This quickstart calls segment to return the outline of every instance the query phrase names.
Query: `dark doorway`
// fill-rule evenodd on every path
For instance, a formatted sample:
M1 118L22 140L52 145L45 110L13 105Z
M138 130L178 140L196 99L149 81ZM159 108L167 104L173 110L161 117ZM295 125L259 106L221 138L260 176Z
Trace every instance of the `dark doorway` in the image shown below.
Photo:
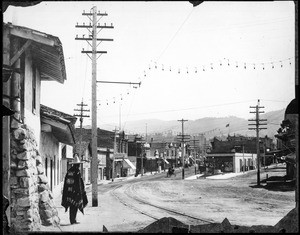
M45 158L45 172L47 177L48 175L47 169L48 167L48 160L49 159Z
M53 189L53 161L51 158L50 165L50 182L51 192Z

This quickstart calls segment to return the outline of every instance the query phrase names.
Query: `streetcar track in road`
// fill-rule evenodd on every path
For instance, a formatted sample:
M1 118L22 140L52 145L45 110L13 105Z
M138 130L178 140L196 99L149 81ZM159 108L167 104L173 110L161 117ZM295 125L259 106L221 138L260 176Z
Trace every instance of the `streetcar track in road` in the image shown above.
M134 184L131 184L133 185L129 185L124 191L124 194L131 199L132 199L144 205L147 205L158 209L165 212L191 219L198 221L200 221L203 223L215 223L215 221L205 219L197 217L172 209L156 205L138 197L136 192L134 188L133 189ZM116 194L115 190L116 190L122 186L123 185L117 185L111 192L112 195L120 201L123 205L139 212L140 213L152 218L153 219L157 221L157 220L161 219L151 214L140 209L121 198ZM135 193L130 192L130 190L134 192Z
M174 209L172 209L165 207L156 205L150 202L133 195L138 195L137 191L134 188L134 184L130 186L130 188L134 193L131 195L130 196L126 190L125 192L127 195L128 196L138 201L156 208L173 213L174 214L179 215L190 218L196 220L208 223L215 223L215 221L211 220L209 220L205 219L190 215L187 214Z
M154 216L146 212L141 210L136 207L131 205L132 204L127 203L122 199L115 193L115 190L121 187L123 185L117 185L111 192L112 195L120 202L127 207L128 207L134 210L139 212L140 213L145 215L157 221L157 220L161 219L159 218Z

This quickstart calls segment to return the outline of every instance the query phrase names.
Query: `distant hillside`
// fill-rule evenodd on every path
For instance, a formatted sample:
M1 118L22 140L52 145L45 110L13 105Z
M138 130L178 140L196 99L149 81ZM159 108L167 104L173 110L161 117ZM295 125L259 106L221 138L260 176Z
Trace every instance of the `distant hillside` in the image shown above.
M246 119L240 118L233 116L216 118L212 117L208 117L195 120L190 120L184 123L184 128L185 134L194 135L200 133L205 133L206 137L210 138L214 136L219 136L231 134L240 134L250 136L255 136L256 132L253 130L248 130L248 125L250 122ZM147 124L147 133L150 134L159 133L176 135L181 133L181 124L176 120L166 121L155 119L144 119L146 120L131 121L127 121L125 131L128 133L132 133L145 134L146 130L146 122ZM261 137L266 135L272 138L277 132L284 117L285 108L281 110L274 111L259 115L261 119L267 119L267 130L261 130L260 133ZM110 130L112 125L106 126L104 125L99 128ZM227 123L230 126L226 127Z

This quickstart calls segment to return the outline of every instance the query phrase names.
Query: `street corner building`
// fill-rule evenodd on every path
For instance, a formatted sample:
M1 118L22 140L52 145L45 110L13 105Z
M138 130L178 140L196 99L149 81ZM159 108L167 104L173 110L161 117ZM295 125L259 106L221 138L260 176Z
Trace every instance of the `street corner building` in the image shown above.
M97 128L97 148L98 170L97 180L99 184L102 180L110 180L117 177L125 177L134 175L136 172L136 160L135 155L133 156L130 155L130 142L124 132L117 136L114 144L114 132ZM75 128L75 137L74 152L80 153L80 157L82 162L83 162L81 171L83 180L85 185L91 185L91 161L92 157L91 146L92 139L91 138L91 129L85 128ZM116 149L114 151L114 145Z
M64 173L67 169L67 155L72 156L75 139L73 134L76 117L66 114L40 104L41 90L41 82L50 81L55 81L63 84L66 79L65 65L62 45L58 37L24 27L14 25L10 23L3 23L3 62L2 75L3 95L3 105L15 112L10 116L2 116L2 161L3 169L2 188L3 194L9 201L9 206L6 212L11 232L36 231L40 229L42 224L46 226L59 224L59 217L53 201L53 192L60 189Z

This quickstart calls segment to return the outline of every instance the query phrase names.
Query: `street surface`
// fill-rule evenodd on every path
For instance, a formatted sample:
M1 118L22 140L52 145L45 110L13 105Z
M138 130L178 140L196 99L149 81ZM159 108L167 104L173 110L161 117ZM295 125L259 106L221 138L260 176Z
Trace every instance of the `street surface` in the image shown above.
M166 178L166 172L153 175L146 175L142 177L134 177L129 180L111 182L98 186L99 190L98 207L91 207L91 190L89 189L87 195L90 202L84 211L84 215L79 211L77 215L77 219L81 224L70 225L69 218L69 212L65 212L63 208L60 206L61 198L57 197L55 200L61 222L60 228L48 227L42 227L46 231L79 231L83 232L94 231L103 232L103 224L110 231L124 231L133 232L143 228L159 219L163 217L173 217L186 224L193 225L214 222L222 222L226 217L231 224L248 226L255 225L274 225L291 210L295 207L295 191L291 189L283 190L285 191L267 189L263 187L256 187L256 171L252 171L244 173L235 174L235 177L228 178L228 175L218 175L206 178L200 177L196 177L194 167L190 167L189 169L185 169L185 176L186 180L182 180L182 175L179 169L175 177ZM261 180L265 180L267 173L268 177L285 175L285 165L277 165L261 171ZM262 182L262 186L266 185ZM151 205L145 204L149 202Z

